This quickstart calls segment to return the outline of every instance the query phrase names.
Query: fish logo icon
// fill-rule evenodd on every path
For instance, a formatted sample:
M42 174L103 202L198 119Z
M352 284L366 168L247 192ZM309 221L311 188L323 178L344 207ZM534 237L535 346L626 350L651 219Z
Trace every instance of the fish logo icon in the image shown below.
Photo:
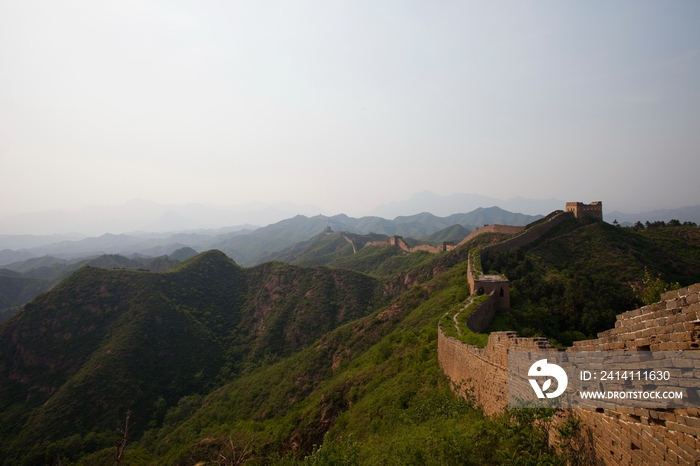
M546 398L555 398L563 394L568 384L568 378L566 372L558 365L551 363L547 363L547 359L542 359L535 362L530 368L528 372L528 376L544 376L548 377L541 387L536 380L528 379L538 398L542 399ZM557 387L555 391L551 393L546 393L551 386L552 378L557 381Z

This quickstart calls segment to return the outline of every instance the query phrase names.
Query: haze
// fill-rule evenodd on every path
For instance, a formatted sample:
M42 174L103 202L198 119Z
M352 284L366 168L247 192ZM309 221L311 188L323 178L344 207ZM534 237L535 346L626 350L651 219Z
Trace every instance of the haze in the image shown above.
M700 155L700 2L495 2L343 1L195 2L121 1L5 2L0 6L0 214L120 204L137 197L164 204L202 203L219 206L261 202L320 206L325 212L364 215L380 204L401 200L426 190L443 195L469 192L504 199L515 196L605 202L606 210L638 211L698 204Z

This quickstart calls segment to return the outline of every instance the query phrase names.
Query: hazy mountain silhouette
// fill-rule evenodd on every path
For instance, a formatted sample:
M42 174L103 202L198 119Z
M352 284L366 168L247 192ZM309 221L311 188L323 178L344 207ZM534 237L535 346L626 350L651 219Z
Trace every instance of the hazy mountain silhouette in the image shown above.
M379 217L367 217L355 218L342 214L329 217L319 215L312 217L300 215L251 231L244 229L215 235L199 233L179 233L168 235L155 235L105 234L76 241L64 241L19 251L0 251L0 266L21 260L48 255L67 260L82 257L109 254L131 255L140 254L154 257L169 254L183 247L189 247L197 251L219 249L240 264L246 266L262 263L270 254L311 238L329 226L334 230L362 234L373 232L388 235L398 235L413 238L421 238L457 224L471 230L484 225L494 223L514 225L524 225L541 217L514 213L495 207L477 209L468 213L453 214L447 217L439 217L427 212L409 216L401 216L390 220Z
M412 195L408 200L396 201L380 205L371 210L368 214L389 218L405 215L411 215L421 212L430 212L438 216L447 216L461 212L467 212L484 206L495 206L510 211L533 215L546 215L552 211L564 208L565 202L553 198L547 199L527 199L520 196L504 200L477 194L462 193L443 196L427 191Z
M700 225L700 205L694 206L687 206L675 209L661 209L635 214L629 214L616 211L608 213L604 213L606 221L613 222L611 221L616 220L620 223L634 224L638 221L644 223L647 221L651 222L658 221L662 221L667 222L674 219L684 222L689 221Z

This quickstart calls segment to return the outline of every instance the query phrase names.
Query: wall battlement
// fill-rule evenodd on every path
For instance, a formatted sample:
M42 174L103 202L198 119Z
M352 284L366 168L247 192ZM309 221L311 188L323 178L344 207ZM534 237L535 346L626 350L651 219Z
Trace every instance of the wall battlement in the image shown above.
M700 409L668 409L660 410L631 408L599 409L595 410L579 409L572 410L582 421L591 446L590 454L595 464L616 465L700 464ZM700 283L663 294L660 302L618 315L615 328L599 333L597 339L577 342L566 351L655 350L695 350L700 348ZM493 414L503 410L507 403L507 356L510 349L527 350L546 350L548 343L543 339L520 338L515 332L495 332L490 335L487 347L480 349L447 336L439 328L438 337L438 360L443 371L451 381L456 392L463 396L471 390L476 401L483 406L485 413Z
M600 221L603 221L602 201L596 201L589 204L578 202L566 202L566 211L572 213L576 219L586 217L590 217Z

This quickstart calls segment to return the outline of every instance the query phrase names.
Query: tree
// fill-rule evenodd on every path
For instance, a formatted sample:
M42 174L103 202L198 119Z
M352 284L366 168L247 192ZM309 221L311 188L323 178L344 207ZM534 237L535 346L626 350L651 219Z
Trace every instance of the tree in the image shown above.
M636 288L636 293L639 299L646 305L652 304L660 301L661 294L669 291L678 289L681 287L678 282L670 283L663 280L660 273L655 278L646 266L645 268L645 276L642 282L642 286Z
M130 419L132 414L131 410L127 410L126 417L125 426L124 430L120 430L121 435L121 439L116 445L117 449L115 457L117 466L120 466L124 451L130 432Z

